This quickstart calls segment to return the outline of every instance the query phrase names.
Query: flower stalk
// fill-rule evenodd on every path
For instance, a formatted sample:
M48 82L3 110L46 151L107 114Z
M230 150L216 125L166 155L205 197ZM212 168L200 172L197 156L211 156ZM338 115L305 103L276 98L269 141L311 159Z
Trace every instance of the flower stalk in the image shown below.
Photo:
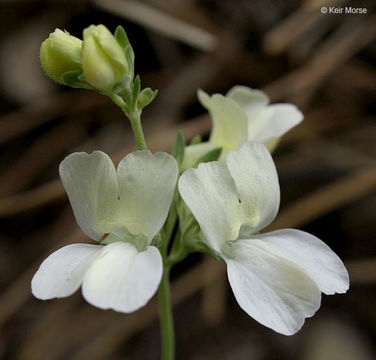
M175 357L175 343L174 326L172 310L171 304L170 287L169 278L170 266L165 266L163 272L162 280L161 281L158 292L158 300L160 321L161 337L161 360L173 360Z
M143 150L147 149L147 147L142 127L141 120L140 111L136 110L135 111L128 115L128 117L130 121L134 135L137 146L139 150Z

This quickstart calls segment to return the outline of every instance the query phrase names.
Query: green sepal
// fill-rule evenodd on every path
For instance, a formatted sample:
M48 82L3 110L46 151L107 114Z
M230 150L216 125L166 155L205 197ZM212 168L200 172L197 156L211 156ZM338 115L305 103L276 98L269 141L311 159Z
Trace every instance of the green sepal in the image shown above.
M172 154L180 166L183 163L185 150L185 138L183 133L182 130L179 129L177 133L176 139L174 145L172 149Z
M131 46L129 46L125 51L125 53L126 59L129 65L130 69L131 76L133 79L134 73L134 54L133 50Z
M140 91L141 85L140 77L141 76L137 75L133 83L132 94L132 107L130 108L135 108L136 105L138 101L140 95Z
M169 256L166 260L166 264L167 266L171 266L177 263L182 261L189 253L189 250L185 245L179 230L178 231L174 239Z
M180 230L182 233L181 240L182 244L179 245L184 247L186 252L201 252L210 254L215 260L222 260L221 255L210 247L207 243L196 219L195 219L192 214L185 218L179 216L180 222L186 223L181 226Z
M217 161L220 157L222 152L222 148L218 147L211 150L202 156L195 162L193 167L196 168L200 163L204 163L208 162Z
M154 90L154 91L150 88L146 88L142 90L139 96L138 101L137 107L141 110L142 109L148 105L154 100L158 93L158 90Z
M115 38L119 44L123 49L124 50L129 46L131 46L128 38L124 29L120 24L116 29L114 35Z
M180 196L177 203L177 207L179 218L179 229L180 235L178 240L176 244L174 243L171 250L171 253L179 253L187 254L191 252L197 252L197 251L210 254L214 259L218 261L222 259L221 255L210 247L207 243L197 221L194 217L189 209L186 205Z
M206 253L213 257L216 261L222 261L223 259L221 254L209 246L201 230L200 230L194 240L194 247L195 251Z
M152 246L155 246L159 248L162 244L162 237L160 233L159 233L155 235L152 240L151 243Z
M182 241L182 237L180 233L180 230L178 230L180 236L176 236L173 241L172 244L170 252L170 255L178 253L183 246Z
M103 240L102 244L109 244L115 242L126 242L131 244L136 247L139 252L146 250L148 243L148 238L144 234L140 233L135 234L130 232L126 227L122 226L111 231L111 233Z
M194 136L190 142L190 145L195 145L201 143L202 143L202 139L201 135L198 134Z
M126 103L122 97L114 93L115 94L113 94L109 96L114 103L119 107L124 110L126 107L127 106Z
M115 38L119 44L123 49L131 72L133 79L134 71L134 54L133 49L130 43L127 35L123 27L119 25L116 29L114 35Z
M221 255L216 251L209 247L205 242L201 241L197 241L196 244L196 251L198 251L206 253L213 257L216 261L223 261L223 259Z
M69 71L64 73L61 77L64 83L69 86L75 88L83 88L93 90L93 87L91 86L86 82L82 71L78 70L74 71Z
M198 236L201 232L199 225L197 221L181 197L179 197L177 205L177 209L179 218L179 229L181 233L181 236L186 246L191 247L189 248L195 249L194 245Z

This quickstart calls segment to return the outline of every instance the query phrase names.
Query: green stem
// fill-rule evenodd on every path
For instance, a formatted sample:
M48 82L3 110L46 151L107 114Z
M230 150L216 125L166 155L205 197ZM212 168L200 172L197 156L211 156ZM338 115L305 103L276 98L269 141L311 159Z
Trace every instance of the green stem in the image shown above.
M140 111L135 110L130 115L129 113L129 118L135 138L137 146L139 150L143 150L147 149L142 127L141 122Z
M169 254L166 258L165 261L165 265L170 267L177 263L181 261L188 255L188 251L187 250L183 245L182 240L183 242L182 235L180 230L179 228L172 242L173 245Z
M170 268L165 266L163 273L162 279L159 287L158 294L159 311L161 334L161 341L162 345L161 360L174 360L175 356L175 344L174 327L172 311L171 304L170 292L169 275Z
M124 87L122 92L118 94L113 94L109 96L115 104L121 108L130 121L136 142L137 146L139 150L143 150L147 149L142 127L141 120L141 110L138 109L136 105L137 99L133 95L132 89L128 87Z
M178 192L176 188L173 199L168 216L162 231L163 241L162 248L161 246L161 251L166 258L167 255L167 250L170 240L172 236L173 232L178 216L177 210L177 206Z

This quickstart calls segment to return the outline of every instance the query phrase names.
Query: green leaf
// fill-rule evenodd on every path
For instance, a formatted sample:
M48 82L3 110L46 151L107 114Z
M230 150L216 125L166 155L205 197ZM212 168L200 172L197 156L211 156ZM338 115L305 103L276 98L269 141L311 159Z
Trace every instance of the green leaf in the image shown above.
M204 163L213 161L217 161L221 155L222 151L222 148L218 147L219 148L214 148L214 149L208 152L199 158L195 163L193 167L197 167L200 163Z
M142 90L138 99L138 103L137 106L140 110L142 109L148 105L154 100L158 93L158 90L153 91L153 90L149 88L146 88Z
M83 75L82 71L78 70L76 71L70 71L66 72L62 75L62 79L65 84L74 88L78 88L93 89L87 82L83 80Z
M185 138L183 133L182 130L178 130L176 138L175 143L172 150L172 154L175 158L180 166L182 163L184 159L185 145Z
M202 143L202 139L201 135L197 134L199 135L195 135L190 142L190 145L195 145L201 143Z

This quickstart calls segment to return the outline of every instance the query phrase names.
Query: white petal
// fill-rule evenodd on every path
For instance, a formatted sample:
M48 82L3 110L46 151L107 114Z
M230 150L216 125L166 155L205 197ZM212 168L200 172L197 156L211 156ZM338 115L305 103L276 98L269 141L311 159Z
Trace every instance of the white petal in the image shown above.
M195 162L204 155L210 151L216 148L217 147L213 144L209 142L204 142L197 144L193 145L189 145L185 147L184 158L182 166L183 169L188 169L194 166Z
M219 251L225 240L235 240L238 236L242 218L240 210L240 206L236 191L235 185L225 165L218 162L201 163L197 169L190 169L184 172L180 178L178 186L180 194L198 222L206 238L214 249Z
M147 236L150 241L159 231L163 225L167 217L174 193L178 173L178 169L176 161L171 155L161 152L152 155L149 150L132 152L120 161L117 171L117 175L119 186L119 192L123 225L131 232L136 234L141 233Z
M278 211L280 199L280 192L279 188L278 177L274 163L270 154L266 147L262 144L246 142L239 151L235 151L229 152L227 159L227 166L236 186L241 205L245 215L246 223L251 229L251 233L257 232L267 226L275 217Z
M283 135L292 128L299 124L303 120L304 116L296 106L287 103L285 104L276 104L270 105L259 113L254 116L249 118L249 140L260 142L265 142Z
M83 295L88 302L97 307L104 309L112 309L121 312L129 313L135 311L146 304L154 294L158 288L162 276L163 266L161 255L157 248L150 246L144 252L138 252L134 246L128 243L122 242L117 242L105 246L99 257L93 263L89 270L86 272L82 287Z
M73 244L64 247L49 255L43 262L34 276L31 283L32 291L33 295L38 298L44 300L48 299L65 297L74 293L81 285L85 272L98 255L102 249L102 246L85 244Z
M91 154L83 153L74 153L65 158L60 165L59 169L61 178L68 195L77 222L83 231L92 239L99 240L104 233L108 232L112 228L111 223L118 213L118 189L116 175L116 171L112 162L108 155L100 151L96 151Z
M346 268L338 256L321 240L310 234L299 230L291 229L285 229L259 235L258 238L274 246L274 253L289 260L302 267L315 282L321 291L326 294L345 293L349 287L349 277Z
M238 240L233 245L233 259L226 258L228 277L235 296L241 308L257 321L279 333L286 335L291 335L297 332L302 326L306 317L311 317L319 308L321 300L321 294L319 289L302 268L287 260L275 255L272 247L261 240L252 239L250 240Z
M234 100L224 97L223 95L217 94L212 95L211 97L203 91L199 89L198 96L199 100L204 107L209 111L213 122L213 127L209 141L217 147L223 147L225 151L236 149L239 149L244 142L247 141L248 121L246 114Z
M248 118L252 116L265 107L269 103L269 99L267 95L263 91L259 90L255 90L245 86L235 86L231 89L230 89L226 96L234 100L246 113Z

